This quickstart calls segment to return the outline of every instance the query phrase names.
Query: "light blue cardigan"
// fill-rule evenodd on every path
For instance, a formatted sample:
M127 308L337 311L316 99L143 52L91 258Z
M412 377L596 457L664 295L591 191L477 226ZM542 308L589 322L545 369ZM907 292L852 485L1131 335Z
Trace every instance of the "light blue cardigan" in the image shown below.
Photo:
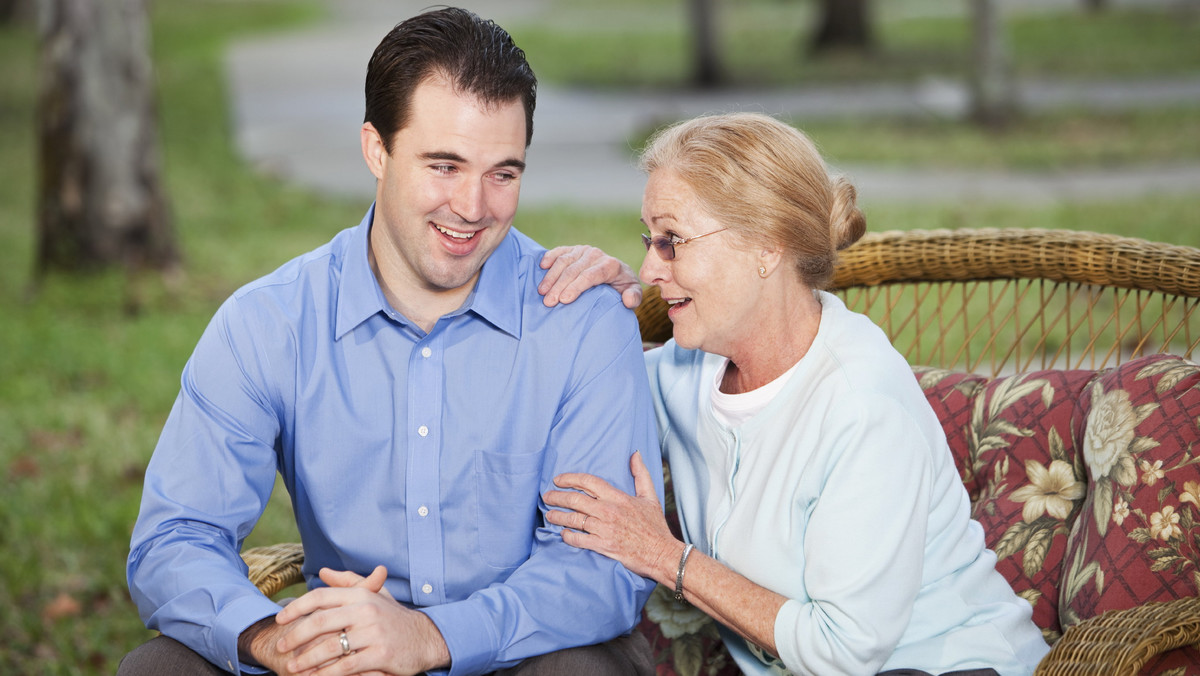
M995 570L995 555L985 547L981 526L970 518L970 505L941 428L906 362L869 318L848 311L838 297L821 293L822 316L817 337L782 391L766 408L738 428L725 427L713 415L710 396L721 357L678 347L673 341L646 354L664 454L668 457L684 536L699 549L753 581L788 598L775 620L775 641L783 664L722 628L726 643L741 669L749 674L873 674L884 669L917 668L936 674L957 669L992 667L1005 676L1029 674L1049 648L1031 619L1031 608Z

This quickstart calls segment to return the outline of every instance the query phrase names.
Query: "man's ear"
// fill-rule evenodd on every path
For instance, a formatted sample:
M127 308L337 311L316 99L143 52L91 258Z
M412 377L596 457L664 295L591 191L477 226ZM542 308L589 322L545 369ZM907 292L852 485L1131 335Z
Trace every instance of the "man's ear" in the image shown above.
M372 123L367 122L362 125L360 132L360 138L363 156L368 168L377 180L383 180L384 168L388 155L381 136Z

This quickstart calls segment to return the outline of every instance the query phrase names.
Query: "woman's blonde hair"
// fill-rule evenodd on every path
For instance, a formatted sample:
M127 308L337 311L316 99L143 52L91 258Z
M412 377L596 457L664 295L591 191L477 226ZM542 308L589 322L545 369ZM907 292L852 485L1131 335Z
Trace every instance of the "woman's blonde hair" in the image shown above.
M856 203L856 188L842 177L831 177L815 145L804 133L765 114L736 113L698 117L663 129L651 138L641 156L639 167L648 174L664 169L674 172L691 187L706 212L753 246L763 245L781 250L794 261L804 283L815 289L825 288L832 279L837 252L857 241L865 233L865 218Z

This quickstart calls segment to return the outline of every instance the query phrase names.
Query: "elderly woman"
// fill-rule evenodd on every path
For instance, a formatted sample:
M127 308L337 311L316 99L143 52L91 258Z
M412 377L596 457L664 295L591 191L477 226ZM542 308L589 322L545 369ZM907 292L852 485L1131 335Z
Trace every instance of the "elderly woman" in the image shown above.
M646 249L640 280L659 287L673 323L673 341L646 354L664 453L668 459L685 543L671 535L646 465L636 453L630 462L638 493L629 495L588 474L562 474L545 498L566 542L610 556L640 575L651 577L718 621L731 654L745 673L866 674L895 670L899 673L1029 674L1048 649L1025 603L996 571L942 432L907 363L878 328L822 289L831 279L836 252L861 238L866 225L851 184L828 176L822 158L804 134L765 115L735 114L698 118L667 129L653 138L640 163L648 175L642 211ZM555 292L586 277L558 275Z

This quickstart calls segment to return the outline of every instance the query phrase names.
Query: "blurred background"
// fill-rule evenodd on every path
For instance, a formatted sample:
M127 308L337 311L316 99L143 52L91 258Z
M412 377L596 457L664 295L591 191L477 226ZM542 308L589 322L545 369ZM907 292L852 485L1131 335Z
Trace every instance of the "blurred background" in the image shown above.
M425 0L0 0L0 500L0 674L107 674L126 651L149 637L128 598L123 568L145 466L178 388L179 372L213 311L233 290L360 221L374 191L358 151L363 75L371 50L392 25L426 6ZM641 259L637 150L655 127L696 114L750 109L776 115L809 133L834 168L857 183L870 230L1008 227L1090 230L1200 247L1200 0L606 0L513 0L464 4L510 30L540 77L539 101L517 226L544 244L590 243L639 266ZM247 547L296 538L286 497L280 489Z

